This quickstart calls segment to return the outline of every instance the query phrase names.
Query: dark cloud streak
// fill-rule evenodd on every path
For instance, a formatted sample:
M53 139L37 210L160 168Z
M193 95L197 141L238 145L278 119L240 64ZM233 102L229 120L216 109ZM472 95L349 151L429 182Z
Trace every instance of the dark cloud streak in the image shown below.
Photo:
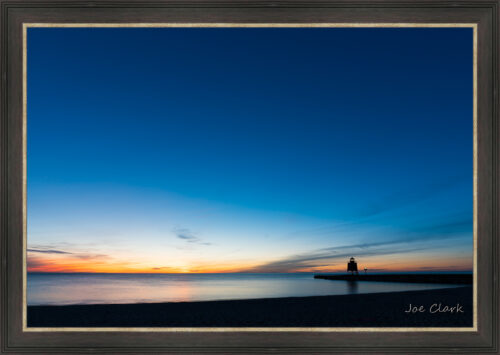
M75 254L70 252L60 250L50 249L38 249L28 248L27 251L30 252L38 253L55 254Z
M369 218L390 211L405 207L428 199L434 196L454 187L467 180L468 176L462 175L464 176L457 176L448 178L448 179L423 186L419 189L414 189L396 192L385 197L376 202L368 203L369 206L360 210L356 216L356 218Z
M328 261L327 266L333 266L352 256L362 257L363 256L381 256L395 254L402 254L432 249L435 247L431 244L410 246L410 244L435 240L441 241L457 237L456 233L466 230L472 227L472 219L468 217L451 220L443 221L423 226L416 230L385 241L361 243L325 248L303 254L293 255L283 259L274 261L258 266L246 271L251 272L289 272L310 267L320 267L325 265L325 261Z
M179 239L184 240L189 243L201 245L211 245L211 243L205 242L204 242L198 237L193 234L189 229L183 228L181 229L175 229L174 232Z

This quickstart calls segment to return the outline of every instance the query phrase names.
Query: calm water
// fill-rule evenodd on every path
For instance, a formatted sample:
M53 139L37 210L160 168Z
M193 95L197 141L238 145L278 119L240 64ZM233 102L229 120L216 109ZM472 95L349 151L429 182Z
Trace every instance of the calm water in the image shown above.
M52 305L75 304L164 302L218 300L262 298L331 295L421 290L436 288L456 287L452 285L371 282L362 282L352 283L345 281L337 281L313 279L313 274L299 274L28 274L27 285L28 305Z

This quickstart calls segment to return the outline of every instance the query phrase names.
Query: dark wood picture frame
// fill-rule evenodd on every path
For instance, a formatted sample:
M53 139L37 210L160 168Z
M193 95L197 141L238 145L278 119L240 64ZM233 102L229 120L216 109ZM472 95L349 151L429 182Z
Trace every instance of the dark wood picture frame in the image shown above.
M392 353L441 353L445 352L480 353L499 353L499 300L498 296L499 254L499 143L499 30L500 0L451 0L383 0L361 1L354 0L270 1L185 0L111 1L36 0L32 1L1 0L1 124L0 128L1 274L0 340L2 353L74 353L78 352L143 353L209 352L214 353L321 353L325 352ZM24 185L23 110L25 98L23 94L23 23L309 23L432 23L458 23L477 24L477 193L475 197L477 202L477 331L407 331L401 330L360 332L355 329L340 331L259 331L156 332L147 330L124 332L49 331L23 332L23 280L25 259L23 253L25 202L23 197Z

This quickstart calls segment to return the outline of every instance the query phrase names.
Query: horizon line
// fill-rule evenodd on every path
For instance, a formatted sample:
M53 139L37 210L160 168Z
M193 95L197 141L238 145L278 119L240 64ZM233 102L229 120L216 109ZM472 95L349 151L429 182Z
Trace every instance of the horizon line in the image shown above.
M164 274L175 275L198 274L314 274L349 273L348 271L336 271L326 272L322 271L318 272L310 271L281 272L253 272L249 271L231 272L89 272L81 271L83 272L63 271L27 271L28 274ZM398 272L396 273L407 272L433 273L440 272L464 272L473 273L472 269L451 270L441 269L436 270L381 270L373 271L369 274L380 273L389 273Z

